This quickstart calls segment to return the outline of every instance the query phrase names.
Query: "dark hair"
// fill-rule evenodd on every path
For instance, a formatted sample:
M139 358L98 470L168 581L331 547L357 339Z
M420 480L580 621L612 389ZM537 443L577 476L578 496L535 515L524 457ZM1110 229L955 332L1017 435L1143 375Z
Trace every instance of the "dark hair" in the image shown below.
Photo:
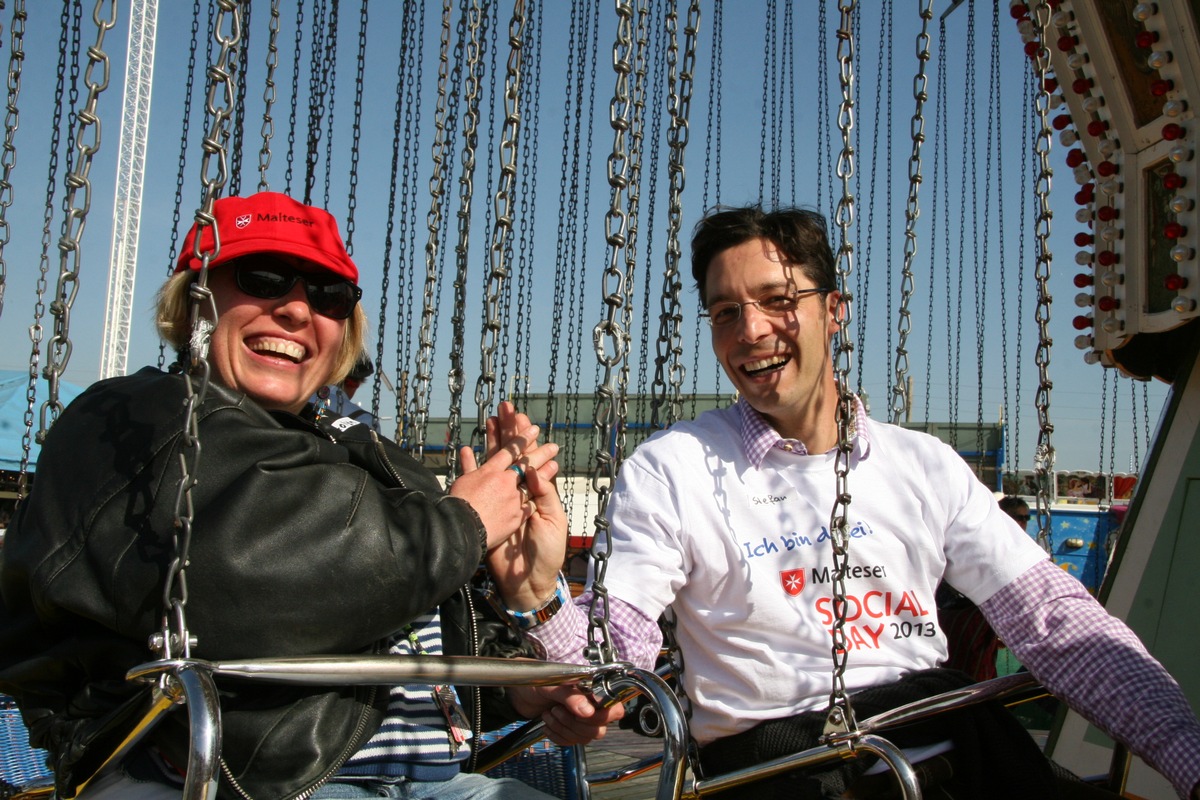
M706 274L712 260L723 251L757 238L769 240L792 265L799 268L817 287L833 291L837 290L837 276L832 252L829 244L826 219L816 211L795 207L783 207L765 212L760 204L737 208L719 206L710 210L695 226L692 239L692 272L702 305L706 304Z
M998 503L1001 510L1011 515L1011 512L1023 506L1028 508L1028 504L1022 497L1011 495L1007 495L1000 499Z
M361 382L374 373L373 363L369 355L365 351L358 356L354 365L346 377Z

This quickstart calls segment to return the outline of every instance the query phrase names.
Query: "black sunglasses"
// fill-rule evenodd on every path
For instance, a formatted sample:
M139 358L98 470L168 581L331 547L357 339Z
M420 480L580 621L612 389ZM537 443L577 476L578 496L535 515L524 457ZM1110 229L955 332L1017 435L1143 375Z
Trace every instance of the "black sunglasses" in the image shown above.
M333 319L347 319L362 296L362 290L348 280L325 272L302 272L285 263L273 258L257 255L237 260L233 265L238 288L247 295L262 299L276 299L282 297L292 290L298 280L304 284L307 301L314 312Z

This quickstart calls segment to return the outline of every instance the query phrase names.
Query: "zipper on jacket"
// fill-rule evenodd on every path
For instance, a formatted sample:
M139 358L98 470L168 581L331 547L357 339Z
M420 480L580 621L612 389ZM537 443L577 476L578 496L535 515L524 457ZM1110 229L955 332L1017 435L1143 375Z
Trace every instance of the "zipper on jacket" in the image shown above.
M374 429L368 428L374 448L381 462L387 471L397 483L400 488L408 488L387 455L386 451Z
M366 720L374 702L378 687L371 685L368 697L346 748L341 751L330 768L315 783L298 793L290 796L289 800L306 800L333 777L357 750L366 725ZM223 757L219 757L219 765L226 780L239 796L247 800L255 800L235 778Z
M477 772L479 752L482 746L480 739L482 732L482 693L479 686L472 686L473 708L472 718L473 738L468 772ZM468 584L461 589L465 596L469 623L471 656L478 658L480 649L478 627L470 586Z

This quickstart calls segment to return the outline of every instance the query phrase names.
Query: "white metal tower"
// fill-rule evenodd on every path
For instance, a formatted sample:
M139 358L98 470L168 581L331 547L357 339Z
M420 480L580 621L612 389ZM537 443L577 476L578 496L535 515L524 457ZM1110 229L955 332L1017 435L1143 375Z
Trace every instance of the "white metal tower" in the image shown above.
M147 137L150 111L158 0L131 0L128 46L114 205L114 222L106 314L100 365L100 378L106 378L125 374L127 370L128 348L136 269Z

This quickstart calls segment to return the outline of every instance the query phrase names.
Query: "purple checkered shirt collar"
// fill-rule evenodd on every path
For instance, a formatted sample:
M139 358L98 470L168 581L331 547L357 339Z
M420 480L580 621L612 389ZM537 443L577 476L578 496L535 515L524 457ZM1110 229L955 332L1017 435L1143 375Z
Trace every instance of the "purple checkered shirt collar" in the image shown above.
M748 459L756 468L760 468L768 452L773 448L796 455L809 455L805 444L796 439L786 439L773 429L769 422L743 398L739 398L736 406L740 412L743 445ZM865 452L869 442L869 433L865 424L860 426L857 421L868 419L860 400L855 394L854 417L851 421L850 433L852 441L861 446L861 451Z

